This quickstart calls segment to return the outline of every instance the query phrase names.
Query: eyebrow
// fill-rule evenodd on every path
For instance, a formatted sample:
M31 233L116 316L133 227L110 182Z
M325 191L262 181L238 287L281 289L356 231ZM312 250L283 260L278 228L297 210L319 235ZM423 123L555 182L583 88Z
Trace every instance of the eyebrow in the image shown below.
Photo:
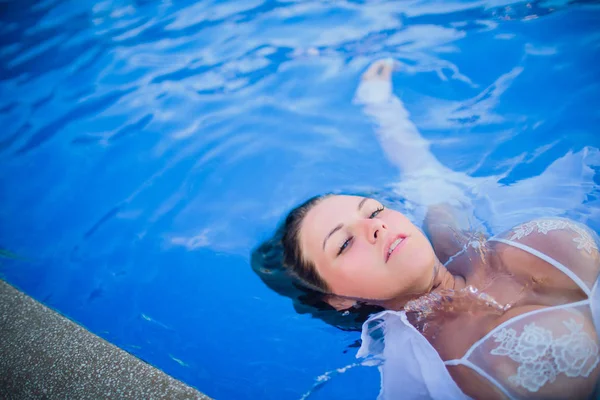
M323 251L325 248L325 246L328 239L335 233L341 229L342 229L343 225L344 224L339 224L326 236L323 242Z
M325 248L326 243L331 236L338 231L343 228L344 225L340 223L334 228L333 228L325 238L323 242L323 251ZM364 205L368 198L364 197L359 203L357 208L359 212L360 211Z
M365 203L368 199L368 198L364 197L358 205L358 211L360 211Z

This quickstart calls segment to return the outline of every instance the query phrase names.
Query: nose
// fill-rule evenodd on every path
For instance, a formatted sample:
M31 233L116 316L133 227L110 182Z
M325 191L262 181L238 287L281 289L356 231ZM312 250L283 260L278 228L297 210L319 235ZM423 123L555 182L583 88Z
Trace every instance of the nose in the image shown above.
M372 219L365 219L365 231L367 240L372 244L378 243L376 242L381 239L383 233L387 228L385 224L381 219L374 218Z

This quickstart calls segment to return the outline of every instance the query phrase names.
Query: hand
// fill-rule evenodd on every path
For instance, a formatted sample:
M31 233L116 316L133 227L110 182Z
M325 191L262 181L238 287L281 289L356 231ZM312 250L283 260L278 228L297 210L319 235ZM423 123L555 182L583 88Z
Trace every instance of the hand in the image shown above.
M390 59L384 59L376 61L370 65L368 69L362 74L361 81L355 93L354 102L360 104L370 104L385 103L393 97L392 92L392 85L391 78L394 67L394 61Z
M368 69L363 74L361 78L364 81L374 80L387 81L391 81L391 76L394 66L394 61L390 59L383 59L374 62L370 65Z

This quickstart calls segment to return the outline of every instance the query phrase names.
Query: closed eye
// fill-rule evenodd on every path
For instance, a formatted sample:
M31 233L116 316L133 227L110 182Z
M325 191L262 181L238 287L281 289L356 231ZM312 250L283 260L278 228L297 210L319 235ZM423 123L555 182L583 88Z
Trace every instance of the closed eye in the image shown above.
M341 245L337 254L337 256L341 255L351 244L353 239L353 237L351 236Z
M373 212L369 217L371 219L375 218L378 214L384 210L384 207L382 206L380 207Z

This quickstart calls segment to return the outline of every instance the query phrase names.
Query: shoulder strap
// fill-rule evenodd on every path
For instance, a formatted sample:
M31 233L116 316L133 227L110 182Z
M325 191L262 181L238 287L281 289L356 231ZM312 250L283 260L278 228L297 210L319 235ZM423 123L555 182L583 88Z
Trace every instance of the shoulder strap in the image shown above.
M541 252L526 245L510 240L498 238L491 238L487 241L493 241L502 243L511 246L518 248L531 254L543 260L552 265L565 274L575 282L588 297L590 297L591 293L590 289L585 284L578 276L565 266L561 263Z

